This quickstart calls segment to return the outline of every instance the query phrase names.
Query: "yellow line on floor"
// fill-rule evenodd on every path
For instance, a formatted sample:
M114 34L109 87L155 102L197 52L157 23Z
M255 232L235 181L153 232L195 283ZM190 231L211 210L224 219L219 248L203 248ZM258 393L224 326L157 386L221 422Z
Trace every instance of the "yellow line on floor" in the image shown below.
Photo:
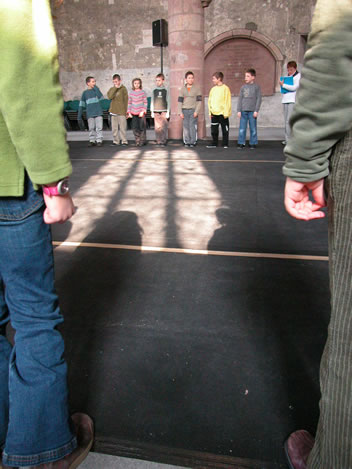
M98 243L75 242L67 241L63 242L53 241L53 246L64 247L81 247L105 249L109 249L132 250L144 252L153 252L174 253L194 255L210 255L217 256L238 257L259 258L280 259L301 260L324 261L328 261L328 256L301 255L287 254L265 253L248 252L224 251L205 250L193 249L171 248L147 246L125 245L116 244Z
M165 161L174 163L179 162L190 161L194 161L203 163L210 162L226 162L247 163L275 163L284 164L286 161L264 160L253 160L255 159L247 160L234 160L236 159L229 160L213 159L215 160L208 159L204 160L200 159L173 159L147 158L139 159L129 158L113 157L113 158L85 159L75 158L71 160L72 162L77 161L109 161L113 160L120 161L139 161L144 162Z

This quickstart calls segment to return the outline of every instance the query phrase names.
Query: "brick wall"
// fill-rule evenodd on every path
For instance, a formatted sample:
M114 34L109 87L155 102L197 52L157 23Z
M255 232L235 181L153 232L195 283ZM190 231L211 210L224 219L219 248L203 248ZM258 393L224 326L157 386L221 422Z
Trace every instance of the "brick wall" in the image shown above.
M257 73L256 81L261 86L262 94L268 96L273 94L275 89L275 59L267 48L254 40L242 38L231 39L221 43L213 49L207 56L205 60L205 91L207 95L212 85L212 76L215 71L222 71L224 74L224 82L230 87L232 95L238 95L240 88L244 83L244 74L247 68L254 68Z

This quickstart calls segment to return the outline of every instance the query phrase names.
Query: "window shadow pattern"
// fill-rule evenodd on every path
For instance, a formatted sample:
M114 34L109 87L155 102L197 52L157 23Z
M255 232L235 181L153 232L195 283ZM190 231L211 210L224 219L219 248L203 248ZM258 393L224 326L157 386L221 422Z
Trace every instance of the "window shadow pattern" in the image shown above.
M65 319L63 328L68 362L72 410L86 411L95 418L98 441L113 438L237 457L264 462L262 467L275 468L283 464L282 443L289 432L301 426L314 432L318 414L318 370L329 312L328 273L327 263L307 260L260 259L214 256L192 256L179 253L154 253L134 250L96 248L56 248L57 286ZM144 222L154 214L140 214L143 191L134 200L135 208L123 204L132 181L138 176L137 188L143 186L140 167L151 161L156 172L161 167L167 190L163 187L164 247L182 248L189 239L182 234L182 209L192 208L192 196L184 206L179 193L196 174L206 175L215 190L204 203L211 206L213 217L206 227L214 226L204 248L219 251L273 252L326 255L326 221L312 226L297 223L285 215L282 206L283 179L279 164L233 163L234 155L221 151L210 154L201 144L195 151L187 152L177 145L164 151L145 149L130 161L126 150L128 169L106 206L82 241L140 246L144 245L149 228ZM74 191L78 192L94 172L114 156L107 147L96 163L73 160L77 176L73 176ZM263 146L262 159L267 153L273 161L283 158L278 144L269 143ZM186 233L196 235L204 225L197 225L201 205L193 202L195 229ZM204 197L195 184L190 186L195 199ZM68 237L58 229L55 239ZM245 161L250 155L243 154L235 159ZM160 241L151 234L148 244ZM155 207L160 205L160 197L156 197Z

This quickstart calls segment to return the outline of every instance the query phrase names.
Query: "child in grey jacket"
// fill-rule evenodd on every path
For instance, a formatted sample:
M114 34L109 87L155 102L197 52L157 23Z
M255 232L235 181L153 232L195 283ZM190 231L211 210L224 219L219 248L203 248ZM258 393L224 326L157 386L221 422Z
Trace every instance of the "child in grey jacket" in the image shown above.
M248 69L245 73L245 85L241 86L237 109L240 123L237 149L241 149L245 148L247 124L249 121L250 135L249 143L250 149L255 149L258 142L257 135L257 118L261 103L261 90L259 85L255 83L256 73L255 69Z

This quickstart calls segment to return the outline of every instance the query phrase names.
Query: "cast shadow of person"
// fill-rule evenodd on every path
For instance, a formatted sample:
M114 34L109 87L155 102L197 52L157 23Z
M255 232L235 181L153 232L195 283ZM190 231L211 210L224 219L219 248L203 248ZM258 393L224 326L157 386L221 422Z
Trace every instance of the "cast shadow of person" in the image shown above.
M112 330L125 321L127 316L131 319L131 298L133 293L131 285L141 259L141 251L143 228L139 225L137 215L130 211L120 211L104 216L97 224L94 230L84 239L84 243L92 243L91 246L82 246L72 251L68 249L57 250L57 255L61 257L56 264L56 283L60 298L60 305L66 321L61 328L65 341L65 350L69 371L68 376L71 407L78 410L89 409L93 415L96 410L97 400L102 398L97 380L102 364L101 352L108 342ZM106 243L112 246L101 246Z
M327 268L324 262L320 264L300 260L284 259L257 259L250 256L238 257L235 252L252 253L278 252L275 246L277 239L265 224L251 218L248 212L222 207L215 212L220 226L215 231L208 244L208 251L232 251L235 257L226 258L225 285L232 285L223 294L232 299L232 308L233 314L228 324L231 330L231 320L235 328L240 324L248 335L243 347L248 347L248 354L252 355L251 365L253 369L251 375L246 376L246 369L237 369L235 380L239 375L244 380L252 380L251 386L262 390L262 396L271 396L271 404L267 406L263 418L267 425L275 428L271 436L271 444L280 441L296 427L314 428L318 417L319 384L318 379L319 362L325 340L325 331L329 310L329 302ZM283 230L279 249L290 250L291 242L295 245L295 241L286 237ZM281 447L274 449L280 456ZM283 416L275 421L274 415ZM217 255L212 262L217 262ZM239 353L244 353L240 346Z
M247 212L243 209L234 209L227 207L220 207L215 213L220 226L219 228L215 230L212 237L208 243L208 250L219 251L230 251L254 249L256 247L257 235L256 224Z

